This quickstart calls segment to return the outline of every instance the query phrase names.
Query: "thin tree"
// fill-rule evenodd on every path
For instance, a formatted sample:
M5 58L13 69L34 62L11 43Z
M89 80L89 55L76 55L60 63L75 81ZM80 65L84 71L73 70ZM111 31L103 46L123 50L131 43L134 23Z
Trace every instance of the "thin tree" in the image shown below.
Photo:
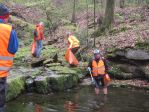
M95 20L96 18L96 0L94 0L94 32L96 28ZM94 35L94 42L93 46L95 47L95 42L96 40Z
M72 21L70 22L75 23L76 23L76 0L73 0L73 10L72 17Z
M88 16L88 0L86 0L86 11L87 11L86 15L87 27L87 42L86 40L88 46L88 23L89 25Z
M120 0L120 8L124 8L125 2L125 0Z
M106 3L105 17L104 19L103 26L103 30L111 28L111 25L114 19L114 10L115 4L115 0L107 0Z

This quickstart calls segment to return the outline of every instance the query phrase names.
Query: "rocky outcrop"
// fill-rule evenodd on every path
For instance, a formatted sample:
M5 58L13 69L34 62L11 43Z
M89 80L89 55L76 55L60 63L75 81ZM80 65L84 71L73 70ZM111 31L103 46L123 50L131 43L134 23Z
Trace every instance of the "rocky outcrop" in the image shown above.
M110 54L109 53L108 57L110 60L116 62L112 64L112 68L113 67L110 71L110 73L114 78L121 79L127 79L140 78L144 78L148 77L148 72L149 70L147 66L148 66L149 62L149 52L148 50L127 48L125 49L120 49L116 50Z
M138 49L138 50L129 49L128 51L127 49L125 56L127 59L140 60L149 60L149 52Z
M114 57L120 57L130 60L137 60L144 61L149 60L149 51L138 49L117 49L119 50L115 50L114 55L113 53Z
M53 91L63 91L71 88L77 85L81 76L81 72L76 70L76 69L64 67L66 68L64 70L63 67L59 65L58 66L59 69L56 69L52 66L49 65L49 68L34 68L36 69L25 68L21 67L12 69L8 78L8 88L7 101L15 98L24 91L31 92L36 92L42 94L46 94ZM51 67L52 70L49 69Z

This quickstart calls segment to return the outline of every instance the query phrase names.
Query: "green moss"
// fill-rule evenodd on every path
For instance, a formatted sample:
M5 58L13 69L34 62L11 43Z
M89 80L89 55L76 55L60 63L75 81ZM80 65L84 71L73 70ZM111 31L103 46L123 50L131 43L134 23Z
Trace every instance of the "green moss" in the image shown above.
M30 53L31 55L31 51L29 47L25 47L23 48L19 48L19 49L15 56L14 63L15 66L21 66L19 65L23 66L27 66L27 64L28 63L24 62L24 58L28 56Z
M115 13L115 18L117 18L120 22L124 22L125 20L124 15L121 13Z
M57 53L59 52L59 49L51 45L47 45L49 46L44 46L43 50L42 51L42 56L45 58L52 57Z
M50 91L49 82L48 84L49 80L47 77L42 77L42 80L38 79L40 80L37 79L35 82L36 87L36 91L39 93L45 94L49 92Z
M78 83L78 79L79 81L78 75L63 75L55 77L50 77L50 80L49 81L51 89L55 91L62 91L73 87L77 85Z
M46 64L46 67L54 67L62 65L59 63L49 63L51 64Z
M122 72L119 67L118 67L115 65L110 65L113 67L109 70L109 74L114 78L118 78L119 76L120 74L121 76Z
M48 68L51 69L53 71L54 71L59 74L76 74L77 72L78 71L74 70L71 68L66 67L62 66L52 66Z
M23 40L24 45L31 45L31 43L33 40L33 32L35 28L35 26L34 25L24 21L13 16L11 17L11 21L14 27L18 27L16 31L17 31L17 36L18 34L19 40L20 38L22 42Z
M50 77L49 81L50 85L50 88L55 91L60 91L64 90L64 80L66 80L66 76L60 76L58 77Z
M8 84L7 95L6 97L7 101L9 100L13 100L12 99L17 97L23 90L25 90L24 86L25 88L25 82L23 77L15 77L17 78L12 78L8 80Z
M135 47L138 49L140 49L149 50L149 43L147 42L140 42L136 43Z

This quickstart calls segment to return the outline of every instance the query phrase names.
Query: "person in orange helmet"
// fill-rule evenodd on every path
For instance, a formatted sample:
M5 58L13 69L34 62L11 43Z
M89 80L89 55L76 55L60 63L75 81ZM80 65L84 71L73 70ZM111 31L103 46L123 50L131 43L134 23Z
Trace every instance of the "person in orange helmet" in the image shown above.
M10 10L5 6L6 5L0 4L0 49L1 47L0 54L0 112L5 112L5 103L6 95L5 97L6 93L6 82L8 74L8 73L12 67L13 63L13 59L18 49L18 41L17 36L15 30L13 30L12 26L7 24L9 19L10 14Z

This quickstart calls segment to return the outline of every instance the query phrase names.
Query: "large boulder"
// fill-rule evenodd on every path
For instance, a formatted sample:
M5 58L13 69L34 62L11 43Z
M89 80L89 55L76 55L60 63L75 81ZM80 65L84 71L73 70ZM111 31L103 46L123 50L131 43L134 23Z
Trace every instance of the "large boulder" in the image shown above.
M7 96L6 97L7 101L11 100L15 98L25 90L25 83L24 76L14 76L16 77L11 78L13 77L9 78L8 77L7 83L8 87L7 88Z
M130 66L123 64L116 64L118 65L113 65L111 69L110 68L109 73L111 76L112 77L116 79L124 79L124 80L136 78L144 78L144 75L142 71L138 68L134 66L128 65Z
M48 77L46 76L37 76L34 81L35 81L35 88L38 93L46 94L47 93L51 90L50 89L48 81Z
M116 49L114 54L116 54L112 56L115 56L112 58L115 58L117 56L123 58L125 58L131 60L139 60L140 61L149 60L149 51L145 50L137 49L118 49L117 51Z
M49 79L50 87L53 91L61 91L72 88L73 87L77 85L79 80L78 76L76 75L51 75Z
M130 59L139 60L149 60L149 52L142 50L137 50L129 49L128 51L127 49L126 55L125 53L126 58Z

